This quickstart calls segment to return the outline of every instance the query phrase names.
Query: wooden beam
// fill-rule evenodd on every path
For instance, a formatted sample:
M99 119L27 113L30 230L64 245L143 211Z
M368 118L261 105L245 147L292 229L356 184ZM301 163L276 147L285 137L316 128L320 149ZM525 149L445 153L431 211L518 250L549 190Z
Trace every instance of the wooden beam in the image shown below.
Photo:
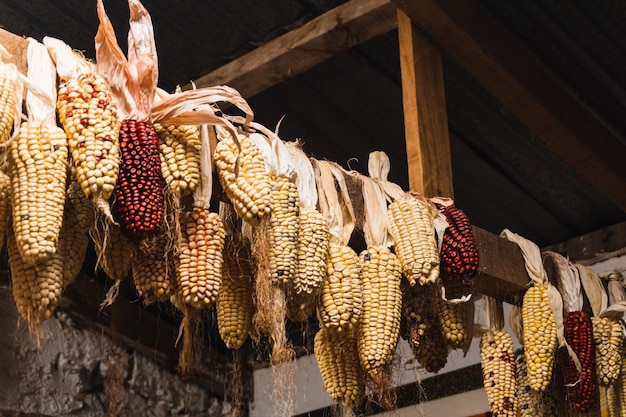
M626 254L626 222L617 224L560 243L543 248L543 250L550 250L561 254L567 257L574 262L581 262L587 264L592 264L609 258Z
M429 197L437 196L453 197L453 190L451 156L444 86L441 51L419 29L414 26L409 18L401 9L397 13L404 113L405 137L407 153L409 184L410 189Z
M27 38L16 35L3 29L0 29L0 44L4 46L10 54L9 57L2 56L3 63L15 63L19 71L26 75L27 67L27 50L28 42Z
M620 208L626 210L626 177L623 171L626 149L619 135L600 120L548 69L478 2L447 0L392 0L398 7L440 47L480 82L496 97L588 179Z
M314 19L301 27L273 40L262 46L210 73L199 78L194 81L197 87L202 87L226 84L236 89L245 97L251 97L289 78L301 73L336 54L376 36L387 33L396 27L395 8L388 0L352 0ZM188 84L182 89L190 89L192 85Z

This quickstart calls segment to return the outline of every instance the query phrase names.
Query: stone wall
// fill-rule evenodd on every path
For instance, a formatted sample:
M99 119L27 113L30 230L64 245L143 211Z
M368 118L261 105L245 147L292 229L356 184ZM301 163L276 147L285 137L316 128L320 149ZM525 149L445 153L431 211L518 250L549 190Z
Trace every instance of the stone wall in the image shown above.
M106 415L113 416L221 416L228 415L230 407L217 399L200 386L185 382L143 354L115 344L106 333L80 328L67 313L59 310L54 317L42 325L38 337L29 332L27 323L19 318L9 288L0 286L0 415L25 415L97 417Z

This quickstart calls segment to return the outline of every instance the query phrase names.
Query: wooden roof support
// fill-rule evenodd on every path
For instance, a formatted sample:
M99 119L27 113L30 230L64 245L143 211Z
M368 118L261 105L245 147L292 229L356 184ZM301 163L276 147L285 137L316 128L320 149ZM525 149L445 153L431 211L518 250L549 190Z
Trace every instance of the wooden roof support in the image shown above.
M379 35L387 33L396 27L396 8L387 0L351 0L314 19L306 24L279 37L210 73L193 81L197 87L202 87L226 84L238 90L243 96L248 98L300 73L329 58L356 45ZM182 89L190 89L192 85L187 85Z
M413 25L409 17L399 9L397 12L404 112L405 138L407 152L409 188L428 197L440 196L445 197L453 197L453 188L450 143L448 129L441 52L418 28Z
M621 208L626 210L626 177L622 171L626 152L619 135L608 127L583 105L565 85L545 67L503 26L478 2L460 2L453 0L392 0L395 4L407 14L413 23L419 27L446 53L454 59L525 123Z

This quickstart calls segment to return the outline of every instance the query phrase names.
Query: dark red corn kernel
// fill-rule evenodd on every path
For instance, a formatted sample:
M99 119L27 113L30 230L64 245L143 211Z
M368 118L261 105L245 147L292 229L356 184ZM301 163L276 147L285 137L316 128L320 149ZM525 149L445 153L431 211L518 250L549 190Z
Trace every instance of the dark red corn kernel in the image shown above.
M118 182L115 189L115 201L113 205L113 213L115 220L119 222L124 232L131 240L136 241L155 233L161 228L163 217L163 192L158 140L156 133L148 123L131 120L124 120L120 127L120 157Z
M443 213L446 218L449 226L443 237L441 253L441 264L443 271L451 277L465 280L470 279L477 273L479 265L479 258L476 242L469 219L464 211L454 206L449 206L445 207L438 205L439 210Z

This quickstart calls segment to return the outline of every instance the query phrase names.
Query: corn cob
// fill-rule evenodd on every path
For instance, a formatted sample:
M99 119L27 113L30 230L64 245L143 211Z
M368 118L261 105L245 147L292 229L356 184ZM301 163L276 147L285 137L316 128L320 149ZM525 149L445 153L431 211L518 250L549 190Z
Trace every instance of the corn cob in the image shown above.
M154 127L159 139L162 175L167 186L179 195L183 195L191 193L195 190L198 185L200 178L200 142L199 129L195 126L177 125L163 125L156 123Z
M167 251L168 238L163 232L148 240L144 240L138 247L132 262L132 278L138 293L144 300L144 304L149 304L168 300L173 295L174 291L176 268L170 253Z
M9 175L11 179L13 228L17 245L24 262L32 265L44 260L55 252L63 218L66 184L66 167L68 155L67 138L63 130L54 126L49 126L31 122L23 122L17 137L11 142L11 161Z
M299 228L297 247L297 260L296 275L293 282L293 292L296 294L306 294L313 295L317 293L322 283L327 272L328 251L330 234L328 222L321 213L314 209L309 209L301 206L298 218L299 222Z
M51 317L57 305L61 295L63 283L63 262L58 253L53 253L47 258L35 266L30 265L22 259L13 233L9 230L7 237L8 257L11 274L13 295L19 315L33 325L37 325Z
M328 269L326 278L322 285L318 308L319 317L323 327L327 329L329 337L341 339L344 333L354 329L359 319L362 309L362 292L360 279L361 267L358 255L348 246L330 242L329 247Z
M412 196L396 200L388 206L389 229L395 246L395 251L401 263L404 275L412 286L418 283L424 285L435 282L439 275L439 256L435 239L433 222L434 212L426 203Z
M87 199L76 181L71 181L68 186L63 222L59 237L58 246L58 252L63 262L64 267L63 272L64 280L63 289L72 283L81 270L86 254L89 243L89 238L87 234L94 219L94 214L93 207Z
M268 252L267 256L270 279L273 285L291 288L296 274L297 259L298 255L297 248L299 229L299 198L296 184L285 176L272 176L270 177L271 193L271 212L268 224Z
M363 301L361 320L357 333L358 337L358 349L361 366L368 374L373 375L391 363L398 341L402 311L402 296L400 288L401 277L401 269L399 261L395 255L386 247L376 246L363 251L359 255L362 268L361 274Z
M598 380L599 384L604 386L613 385L619 376L621 367L621 359L624 339L623 335L622 324L618 321L613 320L607 317L592 317L593 335L595 346L596 367Z
M9 224L11 209L10 203L11 193L11 184L10 177L0 170L0 252L4 247L4 245L7 231Z
M315 336L314 345L314 351L324 386L326 391L332 400L342 405L353 407L358 406L363 400L365 390L364 381L359 363L356 338L351 332L345 339L338 342L333 339L327 329L321 328Z
M4 144L9 139L14 123L16 105L15 84L17 73L15 66L11 65L0 64L0 144Z
M159 231L163 223L164 207L160 154L157 135L152 126L144 122L126 119L121 124L119 134L120 151L119 176L115 191L115 202L113 206L114 217L120 224L124 233L133 241L138 241Z
M222 137L215 148L214 159L220 182L227 196L233 205L238 216L250 224L257 225L261 219L269 215L271 210L271 198L270 179L265 170L265 162L257 146L246 135L239 135L238 140L241 148L239 150L234 139L227 135Z
M589 411L595 397L596 389L595 346L593 340L593 335L591 319L587 313L582 311L574 311L567 314L564 325L564 332L566 340L577 356L582 368L580 374L566 350L561 349L562 357L562 367L567 396L569 402L575 410L582 412Z
M182 222L182 237L177 275L178 290L184 303L199 309L206 307L216 301L222 280L222 264L223 260L222 253L224 246L225 233L223 224L218 214L210 212L204 208L194 208L193 212L186 214Z
M615 385L618 405L619 411L619 416L626 416L626 355L622 355L621 362L621 370L620 375Z
M120 282L127 277L130 272L134 257L137 249L135 244L128 239L122 232L120 226L114 223L106 224L106 230L103 231L94 226L91 231L92 238L99 265L109 277L116 282Z
M216 305L218 327L221 338L229 349L238 349L244 344L251 330L254 310L253 299L253 274L252 259L249 244L242 239L230 236L225 239L222 273L222 281Z
M69 148L76 173L77 180L86 196L108 200L112 194L118 177L119 152L118 142L119 138L119 124L117 118L117 108L111 92L103 78L95 74L83 74L76 78L70 79L59 87L57 106L59 119L68 137Z
M434 284L423 286L410 286L404 279L401 283L403 314L405 333L405 337L409 342L415 358L427 371L436 373L444 367L447 361L448 349L442 330L436 306L437 289Z
M545 391L541 392L536 391L531 388L528 382L528 374L524 351L522 347L515 352L515 370L517 405L519 417L535 417L539 416L546 417L558 417L558 409L557 398L554 392L555 385L552 380Z
M448 344L455 349L462 348L465 344L469 335L467 327L469 310L467 303L451 303L438 296L437 301L438 315L444 337Z
M534 390L541 391L545 390L551 380L555 353L557 342L555 320L548 299L547 286L535 284L525 292L522 308L523 342L528 370L529 386Z
M466 279L470 279L474 277L478 270L479 262L479 256L475 238L473 234L471 223L465 212L459 208L450 206L440 209L446 218L449 225L443 236L441 251L441 266L444 271L451 276Z
M517 412L517 404L515 392L515 361L513 343L512 337L505 330L495 330L486 332L481 336L480 347L481 362L484 385L487 395L490 408L493 416L502 416L515 417Z

